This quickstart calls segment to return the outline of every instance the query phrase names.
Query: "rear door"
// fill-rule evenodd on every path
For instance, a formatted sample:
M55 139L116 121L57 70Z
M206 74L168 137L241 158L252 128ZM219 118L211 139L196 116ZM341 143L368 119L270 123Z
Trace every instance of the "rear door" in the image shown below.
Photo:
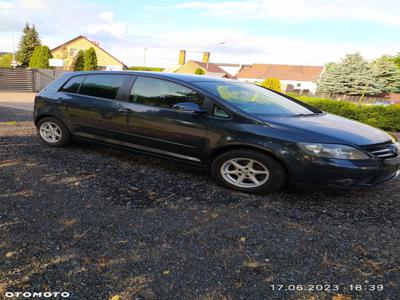
M200 155L205 146L205 142L208 120L207 115L196 114L185 112L179 112L172 108L175 104L185 102L194 102L202 107L205 97L197 92L187 87L172 81L157 78L138 76L135 81L126 101L120 101L120 115L119 119L122 125L120 128L125 132L125 140L144 150L172 156L193 161L200 161Z
M101 74L81 75L76 77L72 77L61 89L56 97L61 100L64 107L64 113L70 124L75 135L91 138L108 137L112 137L114 131L119 130L116 126L116 119L118 115L118 101L121 88L126 80L130 80L127 75L111 74Z

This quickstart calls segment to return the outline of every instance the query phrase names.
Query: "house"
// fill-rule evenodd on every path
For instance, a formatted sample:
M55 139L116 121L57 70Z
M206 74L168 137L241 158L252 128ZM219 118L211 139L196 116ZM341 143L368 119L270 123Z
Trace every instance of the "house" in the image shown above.
M391 102L389 103L396 104L400 104L400 93L388 93L385 98L389 100Z
M217 65L232 76L235 77L235 76L243 67L247 67L251 65L245 64L227 63L213 63Z
M203 57L201 62L192 60L186 62L186 51L181 49L180 53L179 62L178 66L173 67L166 70L167 71L171 71L176 73L191 74L195 74L200 69L205 75L214 77L227 78L236 78L230 74L220 67L219 65L209 62L210 54L209 52L204 52Z
M51 50L54 59L64 59L64 69L69 70L71 69L74 61L75 56L78 54L79 50L86 50L92 47L94 48L96 53L98 62L98 66L100 70L120 70L127 69L127 66L102 48L100 46L98 42L91 41L86 37L81 35L60 45Z
M239 80L249 82L261 82L268 78L278 78L281 82L282 90L288 92L295 92L303 94L315 94L317 87L317 81L324 70L324 66L314 66L292 65L270 64L254 64L247 66L243 66L236 76Z

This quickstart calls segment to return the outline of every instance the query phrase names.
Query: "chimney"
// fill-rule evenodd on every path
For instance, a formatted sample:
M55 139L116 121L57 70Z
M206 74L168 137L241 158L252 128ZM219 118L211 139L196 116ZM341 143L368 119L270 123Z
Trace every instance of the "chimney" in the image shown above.
M203 52L203 56L202 61L203 63L207 63L208 65L210 58L210 52Z
M178 65L179 63L179 65L183 65L185 64L186 56L186 50L180 50L179 59Z

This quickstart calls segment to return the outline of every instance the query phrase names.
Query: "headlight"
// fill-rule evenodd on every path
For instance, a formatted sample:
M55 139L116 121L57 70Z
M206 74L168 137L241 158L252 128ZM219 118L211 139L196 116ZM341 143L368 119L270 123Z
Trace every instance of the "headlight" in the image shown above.
M319 157L330 158L340 159L357 160L369 159L369 156L363 152L353 147L345 145L335 144L313 144L299 143L300 146L307 154Z

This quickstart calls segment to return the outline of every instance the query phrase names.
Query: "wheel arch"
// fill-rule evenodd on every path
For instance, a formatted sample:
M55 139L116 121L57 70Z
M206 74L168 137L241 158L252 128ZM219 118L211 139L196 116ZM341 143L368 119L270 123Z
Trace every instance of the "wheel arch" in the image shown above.
M71 132L71 131L68 125L65 121L58 117L54 115L48 114L44 114L39 116L34 120L35 127L36 125L37 127L37 125L42 119L47 118L52 118L56 119L64 124L70 132Z
M62 119L54 115L50 114L43 114L36 118L34 121L35 126L37 127L38 124L42 119L47 118L52 118L56 119L63 124L67 129L70 135L72 135L72 131L68 123L67 123Z
M226 152L234 150L250 150L259 152L272 157L274 158L281 164L285 171L289 179L290 174L288 165L283 159L279 157L272 151L267 149L260 146L253 145L239 144L234 144L232 145L228 145L222 146L212 151L208 158L207 165L209 169L211 165L215 158L216 158L220 155Z

